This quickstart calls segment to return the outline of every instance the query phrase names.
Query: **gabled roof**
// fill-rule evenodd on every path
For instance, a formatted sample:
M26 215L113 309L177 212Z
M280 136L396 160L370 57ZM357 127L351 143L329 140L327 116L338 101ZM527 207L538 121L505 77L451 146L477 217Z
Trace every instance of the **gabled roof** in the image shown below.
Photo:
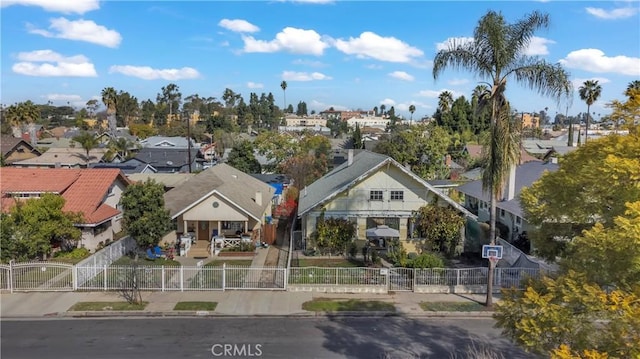
M273 187L253 177L226 164L219 164L197 174L177 187L170 190L164 195L165 207L169 210L171 217L175 218L215 193L236 205L239 210L243 211L249 216L261 222L266 209L270 205L275 191ZM262 194L262 205L257 204L254 198L258 190Z
M151 165L138 160L134 158L124 162L116 163L98 163L90 165L90 168L116 168L122 170L123 173L128 176L134 174L146 172L157 172L157 170Z
M442 193L423 179L412 172L390 157L380 154L364 150L362 150L354 154L353 161L351 165L347 162L342 164L324 176L305 188L301 190L298 211L298 215L301 216L315 208L331 200L341 193L372 175L385 165L391 165L396 167L409 176L421 184L427 189L467 216L472 217L476 217L458 203Z
M508 201L500 201L496 204L497 208L503 209L518 216L522 217L522 211L519 200L519 194L523 187L529 187L542 176L545 171L556 171L559 165L552 163L547 163L539 161L531 161L516 167L515 188L515 193L514 198ZM490 200L490 196L482 190L482 180L480 179L475 181L469 182L462 185L457 188L458 191L467 195L487 202Z
M58 164L62 166L72 166L85 165L88 163L93 163L100 162L104 157L107 151L105 148L94 148L89 151L89 158L87 162L86 157L86 151L82 148L75 147L71 148L51 148L40 156L21 161L14 162L14 165L19 166L54 166Z
M40 155L40 152L36 149L28 142L21 138L17 138L12 136L3 135L0 139L0 148L2 155L6 156L8 154L12 151L20 144L24 145L24 146L29 148L34 154Z
M145 148L177 148L186 149L189 145L187 139L184 137L172 136L174 137L160 136L152 136L140 141L140 144ZM192 147L197 147L197 145L192 140Z
M136 154L135 159L151 165L155 168L165 168L169 167L178 169L189 164L188 161L188 152L187 148L142 148ZM196 148L191 148L191 159L193 165L194 164L199 150Z
M75 212L83 212L85 224L94 225L102 223L120 213L120 211L104 203L104 200L108 195L112 185L119 180L126 185L131 182L117 169L77 169L55 168L29 168L3 167L0 179L0 187L2 194L3 210L10 208L14 202L10 195L14 193L52 193L61 194L65 200L64 211Z

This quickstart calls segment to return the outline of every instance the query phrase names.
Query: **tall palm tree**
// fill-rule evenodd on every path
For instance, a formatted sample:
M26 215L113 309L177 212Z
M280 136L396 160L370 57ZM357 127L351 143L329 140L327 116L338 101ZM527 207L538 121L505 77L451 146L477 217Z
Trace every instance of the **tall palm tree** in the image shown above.
M634 91L640 91L640 80L635 80L631 82L630 82L627 87L624 94L628 97L631 97Z
M82 148L86 151L86 156L85 161L88 165L90 158L90 150L98 146L98 141L94 135L90 133L84 131L79 134L73 137L72 140L80 144Z
M107 115L108 127L111 134L114 135L116 130L116 108L117 94L116 90L112 87L108 87L103 89L101 93L102 99L103 104L107 107Z
M380 106L380 112L382 117L384 117L386 108L386 105L382 104Z
M8 107L6 110L5 114L7 118L7 121L13 125L19 126L25 124L31 124L35 122L40 119L41 113L39 109L32 101L28 100L29 101L17 103Z
M116 153L125 159L128 159L131 149L134 144L131 141L124 137L120 137L116 138L112 138L109 142L109 147L112 151Z
M410 105L409 107L409 111L411 115L410 122L412 122L412 118L413 114L415 111L416 110L415 105Z
M589 121L590 115L590 106L600 97L602 89L597 80L586 80L583 84L579 89L579 95L581 100L585 101L588 107L587 112L586 120L585 139L584 138L585 145L588 140Z
M282 81L280 85L283 91L284 99L284 103L283 112L286 112L286 93L287 83L286 81Z
M511 149L519 147L518 136L512 136L513 127L509 113L510 109L505 93L508 78L512 79L536 91L540 94L554 98L559 102L563 96L569 97L572 91L569 75L560 65L551 64L540 58L526 55L526 50L536 30L547 28L549 24L549 16L536 11L527 15L522 19L512 24L507 23L501 13L489 11L479 21L475 29L472 41L450 42L447 48L439 51L434 58L433 72L434 80L438 78L446 68L465 69L484 79L490 90L482 101L488 105L491 112L491 130L493 134L490 139L485 151L489 157L482 176L483 190L490 193L490 242L495 245L496 231L496 204L502 195L509 172L517 163L519 153L513 154ZM492 307L493 274L494 264L490 261L486 305Z
M454 101L453 99L453 95L451 92L447 91L442 91L439 96L438 109L439 109L441 113L448 112L451 108Z

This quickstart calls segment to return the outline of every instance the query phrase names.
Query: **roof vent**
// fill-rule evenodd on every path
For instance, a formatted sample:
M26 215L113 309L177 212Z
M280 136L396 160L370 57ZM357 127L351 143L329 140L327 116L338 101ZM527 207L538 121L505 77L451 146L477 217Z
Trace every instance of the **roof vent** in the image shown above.
M174 164L173 163L172 161L167 161L166 164L170 166Z

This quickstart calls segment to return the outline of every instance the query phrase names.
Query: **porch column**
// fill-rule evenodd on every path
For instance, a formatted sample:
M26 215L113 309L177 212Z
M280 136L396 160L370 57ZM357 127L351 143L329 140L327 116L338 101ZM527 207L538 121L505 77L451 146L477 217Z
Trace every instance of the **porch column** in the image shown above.
M402 240L406 240L409 238L408 231L408 218L399 218L399 229L400 239Z
M186 219L182 221L184 222L183 225L183 233L186 234L188 233L188 226L187 222L188 222Z
M245 220L244 225L244 229L243 233L248 233L249 228L248 227L248 220Z

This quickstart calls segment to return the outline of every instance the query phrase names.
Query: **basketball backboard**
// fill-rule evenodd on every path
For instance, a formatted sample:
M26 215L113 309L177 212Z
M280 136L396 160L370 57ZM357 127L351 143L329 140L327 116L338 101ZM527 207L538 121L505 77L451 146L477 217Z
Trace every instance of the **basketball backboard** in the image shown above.
M483 245L482 250L482 258L491 258L502 259L503 253L503 246L499 245Z

